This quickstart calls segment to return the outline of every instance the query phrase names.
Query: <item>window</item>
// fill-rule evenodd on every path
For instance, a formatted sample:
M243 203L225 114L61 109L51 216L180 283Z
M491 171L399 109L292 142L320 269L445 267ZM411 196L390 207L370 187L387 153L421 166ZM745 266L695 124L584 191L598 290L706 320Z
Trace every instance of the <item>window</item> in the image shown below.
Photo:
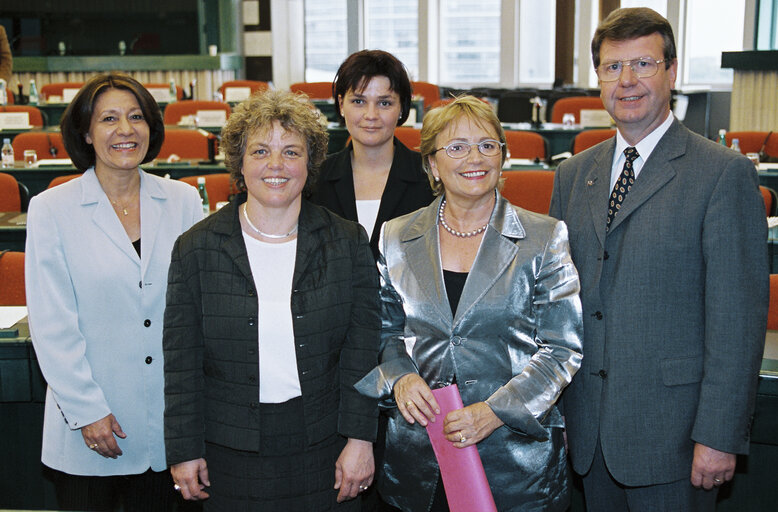
M647 7L652 9L661 15L667 18L667 0L620 0L621 7Z
M305 78L306 82L332 81L338 68L348 54L347 27L347 15L346 0L305 0Z
M721 69L721 51L739 51L743 49L743 33L745 10L745 0L686 0L686 32L682 55L684 72L683 84L731 85L733 78L733 69Z
M465 85L498 83L500 79L500 30L501 4L500 0L482 0L476 7L471 0L440 0L440 79L443 84L452 84Z
M519 51L519 79L521 83L550 83L554 81L554 77L556 14L556 3L536 0L521 0L520 8L519 31L520 42Z
M365 47L369 49L379 49L389 52L399 59L406 67L413 80L417 80L419 75L418 24L418 0L366 0L365 7Z

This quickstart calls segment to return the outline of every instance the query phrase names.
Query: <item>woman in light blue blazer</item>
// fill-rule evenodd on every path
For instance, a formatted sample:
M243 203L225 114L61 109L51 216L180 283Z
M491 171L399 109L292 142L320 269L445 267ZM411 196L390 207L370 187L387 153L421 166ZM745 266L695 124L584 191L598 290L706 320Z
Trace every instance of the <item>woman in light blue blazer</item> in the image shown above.
M173 244L177 236L203 217L197 190L187 184L158 178L141 170L139 165L156 158L164 138L164 126L158 105L141 84L124 74L107 74L94 77L84 85L66 111L61 126L65 146L76 167L85 171L82 176L33 197L28 212L26 254L26 288L31 337L41 369L48 383L43 434L42 462L54 470L58 502L62 509L111 510L120 500L125 510L168 510L176 497L166 465L163 430L163 388L162 329L168 267Z

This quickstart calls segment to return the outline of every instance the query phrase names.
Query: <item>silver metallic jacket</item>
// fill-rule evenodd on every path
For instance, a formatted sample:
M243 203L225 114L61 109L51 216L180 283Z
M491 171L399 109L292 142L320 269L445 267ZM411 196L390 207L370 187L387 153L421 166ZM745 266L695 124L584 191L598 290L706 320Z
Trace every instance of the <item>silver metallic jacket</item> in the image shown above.
M439 245L437 214L441 197L427 207L385 223L381 233L379 267L382 280L382 339L380 364L356 385L362 393L381 399L389 414L385 458L379 470L378 488L385 500L405 511L427 511L433 498L440 471L424 427L408 424L395 407L392 394L394 383L404 374L418 372L433 389L457 382L465 406L484 400L505 424L477 445L499 511L565 510L569 500L566 460L562 438L563 418L554 404L581 364L583 335L578 275L570 257L565 223L513 206L498 194L496 205L465 285L456 314L453 318L444 285Z

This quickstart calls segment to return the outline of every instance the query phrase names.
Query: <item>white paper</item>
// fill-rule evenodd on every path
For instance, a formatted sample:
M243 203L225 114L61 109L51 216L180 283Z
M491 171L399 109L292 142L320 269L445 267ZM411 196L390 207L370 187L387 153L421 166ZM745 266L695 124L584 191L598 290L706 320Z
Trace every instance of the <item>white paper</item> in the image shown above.
M79 89L75 88L64 88L62 92L62 99L63 103L70 103L76 95L78 93Z
M31 128L29 121L29 112L4 112L0 114L0 129L27 129Z
M224 90L224 102L240 102L245 100L249 98L251 94L251 87L226 87Z
M146 88L148 91L155 100L159 103L167 103L171 102L171 98L170 89L168 88L155 87Z
M585 127L609 127L612 123L612 119L605 109L582 109L580 112L580 124Z
M27 316L27 306L2 306L0 309L0 328L9 328Z
M196 112L197 126L216 127L223 127L226 122L226 111L222 110L199 110Z
M30 167L34 168L42 166L73 166L72 161L68 158L58 158L60 159L52 158L40 158L37 162L31 165Z

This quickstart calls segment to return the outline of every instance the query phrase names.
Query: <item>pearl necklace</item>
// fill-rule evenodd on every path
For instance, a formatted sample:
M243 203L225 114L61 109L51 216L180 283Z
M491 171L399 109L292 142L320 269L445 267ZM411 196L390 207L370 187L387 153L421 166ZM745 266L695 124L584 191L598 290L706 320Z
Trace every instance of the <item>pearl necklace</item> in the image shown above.
M257 228L251 221L247 213L247 205L245 202L243 205L243 214L244 218L248 224L255 232L264 237L271 239L282 239L287 238L293 235L297 232L298 226L297 223L292 230L285 234L277 235L279 234L269 234L262 231Z
M444 209L447 201L443 199L439 208L438 216L438 220L441 226L448 232L453 235L457 237L464 238L472 237L477 235L485 231L488 226L488 222L481 227L475 230L468 232L462 232L455 230L448 225L445 220L444 215Z

